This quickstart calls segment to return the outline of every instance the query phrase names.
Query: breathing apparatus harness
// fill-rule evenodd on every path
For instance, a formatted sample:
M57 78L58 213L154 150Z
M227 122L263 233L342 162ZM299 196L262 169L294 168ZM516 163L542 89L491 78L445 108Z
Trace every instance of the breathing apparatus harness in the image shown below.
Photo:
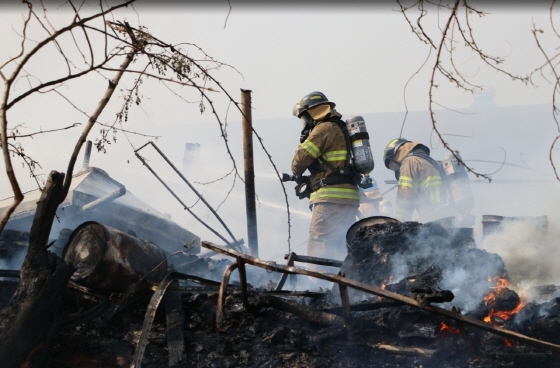
M442 185L444 193L444 197L446 200L446 206L450 203L449 193L447 181L445 172L440 162L435 160L427 154L421 146L424 146L420 144L414 149L409 153L406 157L414 156L419 157L425 160L431 164L438 172L440 176L442 181ZM397 172L400 176L400 171Z
M332 172L326 177L321 179L310 188L310 193L315 191L325 186L330 185L345 184L358 185L362 179L361 173L357 172L352 163L352 147L348 131L346 127L346 123L341 120L339 116L332 116L316 124L319 124L325 122L333 122L340 128L344 136L347 149L347 154L344 168L339 169L335 167L321 156L310 166L310 169L315 170L318 172L325 171L320 167L319 162L328 167ZM360 139L359 137L355 139Z

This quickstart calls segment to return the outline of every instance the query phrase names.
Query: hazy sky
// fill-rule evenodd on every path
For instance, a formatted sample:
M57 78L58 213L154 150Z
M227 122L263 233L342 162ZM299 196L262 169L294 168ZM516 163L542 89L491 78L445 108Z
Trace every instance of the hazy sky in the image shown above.
M234 66L243 74L243 79L234 74L227 76L228 85L253 90L254 118L274 118L290 116L292 106L299 98L313 90L320 90L339 105L340 111L350 113L404 111L403 93L405 84L424 62L431 48L420 42L410 29L395 3L386 1L384 6L366 6L357 2L342 6L334 1L323 7L258 7L253 3L238 5L234 2L229 18L227 3L209 8L169 7L148 7L144 13L139 6L141 21L154 33L169 40L193 42L202 47L211 55ZM471 15L471 24L481 49L494 56L507 57L503 67L514 74L525 75L546 61L537 48L531 31L533 23L550 33L547 4L538 1L533 7L517 7L511 4L490 8L480 8L491 13L481 19ZM546 83L540 83L540 88L526 87L519 83L511 83L511 78L496 72L484 64L470 52L462 52L462 42L457 42L456 61L457 68L476 83L494 86L497 91L496 101L498 105L528 104L550 102L552 88ZM428 82L435 55L433 51L431 59L421 72L408 84L407 102L410 110L423 110L427 108ZM472 102L472 96L437 80L442 87L435 94L436 101L452 108L466 107ZM437 13L429 13L423 25L437 43ZM443 27L445 18L441 17L439 26Z
M315 90L323 91L344 115L405 111L403 94L408 80L406 99L409 110L427 110L428 89L435 51L421 71L411 79L428 57L431 48L418 40L401 14L396 3L387 1L385 6L367 6L360 2L331 2L315 7L310 4L261 6L257 2L239 3L233 0L230 14L228 1L213 1L214 6L175 6L168 2L158 5L139 3L135 10L130 8L116 13L115 20L127 20L132 26L143 25L155 36L170 43L194 43L212 57L236 68L223 67L213 73L234 98L239 99L240 89L253 90L253 119L260 124L280 171L287 171L299 137L299 122L291 116L292 107L304 95ZM141 91L143 99L141 106L133 110L125 128L163 136L158 141L173 161L180 166L185 142L197 142L212 148L211 157L188 177L194 181L213 180L228 171L228 163L216 124L196 124L215 121L209 111L200 116L197 104L187 105L156 82L147 81ZM513 74L526 75L545 62L531 31L533 24L544 30L542 44L550 53L558 44L550 26L548 4L541 2L523 7L507 4L484 9L484 2L478 7L490 13L484 17L471 16L471 26L482 50L496 56L506 57L503 67ZM130 136L131 144L120 134L118 144L110 146L106 155L93 155L91 164L101 167L151 205L178 218L181 211L134 157L132 146L137 147L147 141L148 137ZM463 42L456 42L455 65L474 83L493 87L496 92L495 102L498 106L544 104L552 101L552 87L541 74L534 77L537 86L526 86L487 66L471 52L463 51ZM86 118L52 94L35 96L9 112L10 125L25 123L24 132L67 126L77 122L85 123ZM29 154L40 161L44 175L53 169L65 171L68 157L80 132L80 128L21 141ZM23 5L6 6L3 2L0 13L0 30L3 36L0 51L0 63L19 52ZM60 90L85 111L92 112L107 86L106 79L94 75L71 83ZM44 81L50 77L64 75L67 66L52 47L29 65L28 72ZM455 109L469 107L473 100L471 93L462 91L438 77L434 98L440 105ZM308 216L306 206L293 198L290 185L291 204L300 217L295 242L304 242ZM445 17L431 11L424 19L424 28L435 42L439 41L439 28L445 25ZM281 187L272 182L275 187L261 189L261 201L275 206L282 205ZM53 25L59 27L68 23L68 11L55 9L50 1L48 15ZM122 100L118 93L99 120L111 123ZM221 202L229 184L217 188L203 187L216 206ZM17 173L24 190L34 189L34 185L19 162L15 160ZM211 96L223 118L227 109L227 100L222 92ZM0 174L0 199L12 195L5 176ZM231 215L243 206L241 190L231 206L222 210ZM234 215L227 217L239 234L243 232L244 219ZM46 33L35 25L28 31L31 40L41 40ZM232 126L239 123L239 114L231 108L228 119ZM401 124L397 124L382 134L398 136ZM24 90L28 81L21 79L15 87L16 94ZM376 134L376 123L367 121L370 134ZM133 77L122 80L122 88L131 87ZM373 175L384 169L379 161ZM269 166L266 173L256 174L274 176ZM66 38L66 46L72 50L72 41ZM258 160L265 161L264 155L258 150ZM92 139L99 137L98 130L94 129ZM384 147L374 147L377 156ZM219 165L210 161L219 156ZM275 220L285 225L284 218ZM236 146L234 154L240 157Z

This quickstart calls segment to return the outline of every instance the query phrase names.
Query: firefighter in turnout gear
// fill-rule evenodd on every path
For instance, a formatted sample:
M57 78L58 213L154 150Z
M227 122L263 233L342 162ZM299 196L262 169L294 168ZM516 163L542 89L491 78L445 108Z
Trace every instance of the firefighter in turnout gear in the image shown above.
M308 243L308 255L334 259L344 259L346 252L346 245L345 236L349 227L355 222L360 202L360 197L357 185L362 177L350 168L351 147L345 123L340 119L341 115L336 112L334 103L329 101L322 92L312 92L304 97L294 108L293 114L302 120L302 135L300 139L300 144L293 158L291 167L294 176L300 176L309 169L310 202L313 206Z
M447 196L444 185L443 179L445 175L442 171L440 164L431 158L429 148L424 145L400 138L390 141L385 150L383 157L385 166L389 169L395 171L398 182L395 217L401 221L410 221L415 210L417 211L421 222L433 221L447 216L446 200Z

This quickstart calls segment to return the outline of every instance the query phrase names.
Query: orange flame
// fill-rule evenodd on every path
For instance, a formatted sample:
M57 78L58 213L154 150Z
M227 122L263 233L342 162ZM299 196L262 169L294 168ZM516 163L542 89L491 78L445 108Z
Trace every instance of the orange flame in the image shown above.
M456 334L460 333L460 331L459 329L455 329L451 327L444 322L442 321L440 325L440 333L449 333Z
M484 303L486 306L494 302L496 298L494 293L490 293L484 297Z
M488 277L488 282L494 281L495 285L492 292L484 297L484 302L486 306L494 302L496 298L496 296L511 285L504 277L499 277L497 276L493 278ZM494 315L500 318L505 321L506 321L513 315L517 313L524 307L526 303L520 295L520 301L517 306L513 309L508 311L502 311L490 310L489 314L483 320L488 323L493 323L492 318Z
M383 280L383 282L380 289L385 290L387 284L388 284L392 281L393 277L392 275L387 279Z

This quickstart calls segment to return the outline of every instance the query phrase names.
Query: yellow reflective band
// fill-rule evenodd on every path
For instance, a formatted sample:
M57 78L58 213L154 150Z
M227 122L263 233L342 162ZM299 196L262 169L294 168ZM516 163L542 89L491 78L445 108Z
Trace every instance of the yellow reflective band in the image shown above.
M390 147L394 145L399 139L395 139L391 141L388 145L388 147Z
M435 203L440 202L441 199L439 185L438 187L432 188L429 190L430 196L430 202Z
M332 188L324 187L319 189L316 191L311 193L310 198L311 201L318 199L352 199L359 200L359 192L357 189L341 188Z
M305 140L301 145L300 147L304 149L309 155L316 159L317 157L321 156L321 152L319 148L312 142L309 140Z
M345 150L339 150L337 151L330 151L323 154L323 158L327 161L331 162L332 161L345 161L347 157L347 151Z
M403 187L408 187L414 189L414 182L412 178L410 177L405 176L401 176L399 177L398 186Z
M421 184L420 187L424 189L427 188L431 187L440 186L442 185L442 181L440 177L438 176L429 176L431 177L427 177Z

